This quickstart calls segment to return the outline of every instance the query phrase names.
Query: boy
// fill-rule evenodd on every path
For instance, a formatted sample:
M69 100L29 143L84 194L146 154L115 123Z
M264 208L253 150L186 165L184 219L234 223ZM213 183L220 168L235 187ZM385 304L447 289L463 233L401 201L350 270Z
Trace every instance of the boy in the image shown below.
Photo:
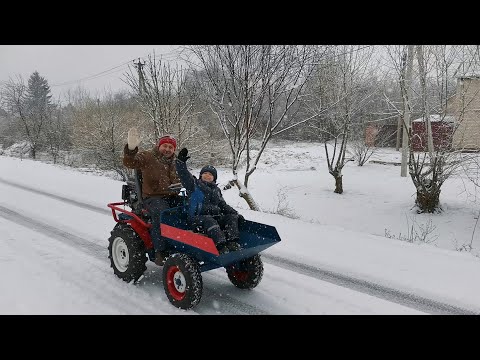
M217 173L216 168L210 165L205 166L201 169L199 179L197 179L187 170L186 162L189 158L187 149L183 148L179 153L175 161L176 165L177 173L183 185L190 193L194 191L196 187L200 189L204 195L203 203L198 213L194 214L193 221L193 227L201 226L204 230L207 236L211 237L215 243L220 254L228 253L230 251L240 250L238 221L244 217L226 203L216 183L217 177Z

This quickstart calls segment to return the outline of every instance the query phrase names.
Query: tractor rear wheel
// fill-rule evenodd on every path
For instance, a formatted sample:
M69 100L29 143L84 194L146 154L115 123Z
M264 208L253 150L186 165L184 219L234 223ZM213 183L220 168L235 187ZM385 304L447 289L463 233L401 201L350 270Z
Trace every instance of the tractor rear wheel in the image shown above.
M241 289L251 289L257 286L260 282L263 276L263 272L264 270L262 261L259 254L249 257L238 262L232 264L226 267L226 270L228 277L232 284Z
M135 282L142 276L146 269L146 265L147 257L144 243L138 235L129 225L121 223L117 223L111 232L108 249L109 253L109 258L115 275L127 282L133 281Z

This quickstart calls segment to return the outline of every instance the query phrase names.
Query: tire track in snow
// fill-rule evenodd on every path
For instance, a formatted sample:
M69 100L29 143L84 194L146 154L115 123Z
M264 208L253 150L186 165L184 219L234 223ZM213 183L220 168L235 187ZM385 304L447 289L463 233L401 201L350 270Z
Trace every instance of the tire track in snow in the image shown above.
M59 240L64 244L71 245L75 248L99 260L104 261L106 257L107 247L92 243L83 238L62 230L50 225L25 216L19 213L0 205L0 216L19 225ZM263 310L248 304L246 304L233 297L222 295L221 300L223 305L222 308L230 314L249 314L253 315L260 314L269 314ZM119 304L103 293L91 287L88 281L81 280L70 276L70 281L78 285L88 288L104 301L109 302L118 307ZM213 290L204 284L203 294L201 303L205 301L214 302L219 295ZM152 313L152 309L148 309L133 301L126 300L123 294L118 294L118 298L122 298L122 301L133 308L140 306L145 313ZM207 310L207 307L198 305L193 311L199 314L209 314L216 312ZM171 307L162 288L156 289L153 291L148 291L149 295L154 296L159 295L154 293L159 291L162 297ZM120 306L123 312L128 313L128 309L124 306ZM140 279L140 283L133 285L142 288L142 284ZM64 268L65 272L67 274L73 270ZM77 277L81 279L81 274ZM149 277L144 275L144 279ZM161 278L158 282L162 283ZM65 243L66 239L69 244ZM116 278L115 280L121 280Z
M23 190L29 191L33 193L43 195L47 197L51 198L74 205L78 207L93 211L98 213L111 215L111 211L109 208L105 208L92 205L71 199L58 195L54 194L38 189L32 188L28 186L17 184L13 182L0 178L0 182Z
M97 257L105 250L102 246L95 244L86 245L85 242L90 243L82 238L61 230L52 226L39 222L29 218L26 218L19 214L4 207L0 207L0 213L6 218L23 226L31 227L30 225L35 226L36 230L45 233L46 231L50 234L54 234L58 237L67 239L82 249L90 255ZM14 183L10 181L0 178L0 182L37 194L43 195L66 203L102 214L111 216L111 210L84 203L61 196L27 186ZM221 299L223 303L226 299L229 304L229 308L233 313L244 314L269 314L267 312L240 301L227 295L222 295ZM201 304L204 301L203 296L208 301L215 301L218 296L215 291L204 286L204 292L201 302L196 309L200 308L199 314L208 312L203 310ZM94 247L90 250L90 245Z
M104 259L104 254L106 247L91 242L83 238L62 230L50 225L25 216L17 212L0 205L0 216L19 225L53 237L59 240L66 240L89 255L99 259Z
M106 247L91 243L87 240L49 225L24 216L0 205L0 216L19 225L53 238L60 241L63 245L73 245L74 248L100 261L105 261L106 257ZM131 309L138 309L145 313L154 313L153 308L148 308L134 300L126 299L123 293L119 292L114 286L108 286L107 281L104 286L97 285L92 287L90 280L86 279L73 268L56 264L54 269L68 277L70 283L77 285L80 288L86 288L90 292L94 293L96 297L100 299L107 304L111 304L113 309L117 309L126 314L131 313ZM108 288L108 292L102 291Z
M328 282L383 299L424 312L432 314L455 315L478 315L478 313L467 309L444 303L403 291L388 287L372 282L356 278L294 261L285 258L264 253L261 254L262 258L267 259L269 263L279 267L313 277L320 280Z

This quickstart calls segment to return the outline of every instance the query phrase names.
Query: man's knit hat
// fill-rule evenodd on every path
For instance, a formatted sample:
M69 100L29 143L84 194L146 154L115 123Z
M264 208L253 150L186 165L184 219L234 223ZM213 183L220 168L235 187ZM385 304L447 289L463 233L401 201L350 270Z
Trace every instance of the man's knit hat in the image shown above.
M162 137L158 140L158 147L165 143L169 143L173 145L175 151L177 145L176 140L174 137L167 135Z

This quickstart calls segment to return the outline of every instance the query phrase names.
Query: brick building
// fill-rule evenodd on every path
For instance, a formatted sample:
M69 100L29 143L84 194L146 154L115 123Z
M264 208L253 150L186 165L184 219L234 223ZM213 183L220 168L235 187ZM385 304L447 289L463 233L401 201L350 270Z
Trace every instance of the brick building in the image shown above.
M452 138L454 126L454 117L450 115L446 115L442 116L437 114L430 115L430 119L434 149L435 151L440 150L451 150ZM428 145L426 126L426 123L423 118L419 118L412 121L412 147L413 151L427 151Z

